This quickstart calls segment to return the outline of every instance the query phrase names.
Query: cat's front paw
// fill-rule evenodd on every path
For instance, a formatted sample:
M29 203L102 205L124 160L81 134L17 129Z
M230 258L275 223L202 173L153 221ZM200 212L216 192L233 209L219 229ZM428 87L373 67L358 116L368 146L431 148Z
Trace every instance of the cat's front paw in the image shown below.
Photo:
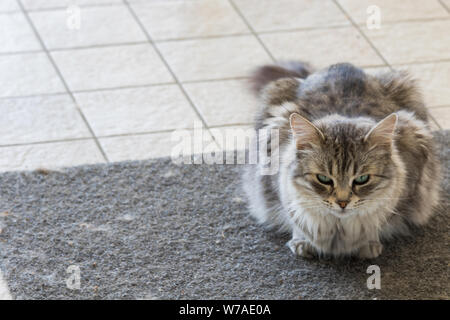
M381 243L376 241L370 241L369 243L360 248L358 254L359 258L364 259L372 259L378 257L382 252L383 247Z
M287 245L294 254L303 257L308 258L312 258L314 255L314 249L309 241L302 239L294 239L294 238L287 242Z

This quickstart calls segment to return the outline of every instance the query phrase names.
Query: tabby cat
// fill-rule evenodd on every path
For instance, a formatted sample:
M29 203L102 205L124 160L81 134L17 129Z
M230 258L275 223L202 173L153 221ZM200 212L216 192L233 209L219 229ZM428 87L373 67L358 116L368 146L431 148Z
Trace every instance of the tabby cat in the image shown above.
M390 72L373 76L350 64L344 63L336 64L315 73L308 64L300 62L260 67L252 76L254 90L260 98L262 106L258 112L255 129L276 129L279 133L278 151L280 163L279 171L271 175L261 175L259 165L248 166L244 176L244 187L249 199L251 213L259 222L292 233L292 239L287 243L292 252L303 257L328 255L335 256L355 255L364 259L375 258L381 254L383 248L381 241L400 234L406 234L412 225L422 225L427 222L439 200L439 187L440 168L435 152L426 109L413 80L405 72Z

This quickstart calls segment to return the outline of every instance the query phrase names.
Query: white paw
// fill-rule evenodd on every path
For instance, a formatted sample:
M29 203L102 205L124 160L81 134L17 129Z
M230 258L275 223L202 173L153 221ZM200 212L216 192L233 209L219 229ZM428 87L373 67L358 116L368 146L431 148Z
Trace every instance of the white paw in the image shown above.
M359 249L358 256L363 259L372 259L378 257L382 252L383 247L382 244L376 241L371 241L366 245L364 246Z
M287 245L294 254L302 257L309 258L313 257L314 253L314 249L310 243L306 240L300 239L291 239L291 240L287 242Z

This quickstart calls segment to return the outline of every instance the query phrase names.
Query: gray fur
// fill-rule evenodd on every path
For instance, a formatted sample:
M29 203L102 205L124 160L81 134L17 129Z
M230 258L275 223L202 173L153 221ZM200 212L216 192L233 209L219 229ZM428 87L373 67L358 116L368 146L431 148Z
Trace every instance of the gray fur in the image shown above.
M297 63L294 70L280 70L280 66L264 66L253 75L262 106L255 123L255 129L278 129L280 138L279 151L281 164L279 172L270 176L260 176L258 165L250 167L244 177L244 186L250 201L251 213L263 224L293 233L293 238L288 244L294 253L305 256L320 254L337 256L355 254L362 258L373 258L381 254L382 246L380 241L401 234L406 234L410 225L422 225L427 222L435 206L439 204L439 189L440 167L436 157L425 106L413 80L404 72L391 72L375 76L365 74L363 70L346 63L333 65L313 74L311 68L299 75L299 66L307 64ZM370 174L370 181L365 185L355 185L353 177L364 172ZM324 174L333 178L333 185L326 186L317 180L317 174ZM298 114L299 130L295 129L289 119L293 113ZM349 204L341 212L337 206L338 201ZM395 112L396 116L387 117Z

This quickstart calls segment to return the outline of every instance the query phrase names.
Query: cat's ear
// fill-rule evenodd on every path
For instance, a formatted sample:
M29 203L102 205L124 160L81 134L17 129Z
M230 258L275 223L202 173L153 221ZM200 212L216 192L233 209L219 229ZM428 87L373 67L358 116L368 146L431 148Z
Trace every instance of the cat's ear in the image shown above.
M303 149L309 145L316 145L320 143L320 141L324 139L324 136L320 129L318 128L308 120L297 113L293 113L290 117L290 125L296 140L297 149Z
M398 117L395 113L388 116L376 124L365 136L364 141L377 145L391 146L393 139L396 126L398 119Z

